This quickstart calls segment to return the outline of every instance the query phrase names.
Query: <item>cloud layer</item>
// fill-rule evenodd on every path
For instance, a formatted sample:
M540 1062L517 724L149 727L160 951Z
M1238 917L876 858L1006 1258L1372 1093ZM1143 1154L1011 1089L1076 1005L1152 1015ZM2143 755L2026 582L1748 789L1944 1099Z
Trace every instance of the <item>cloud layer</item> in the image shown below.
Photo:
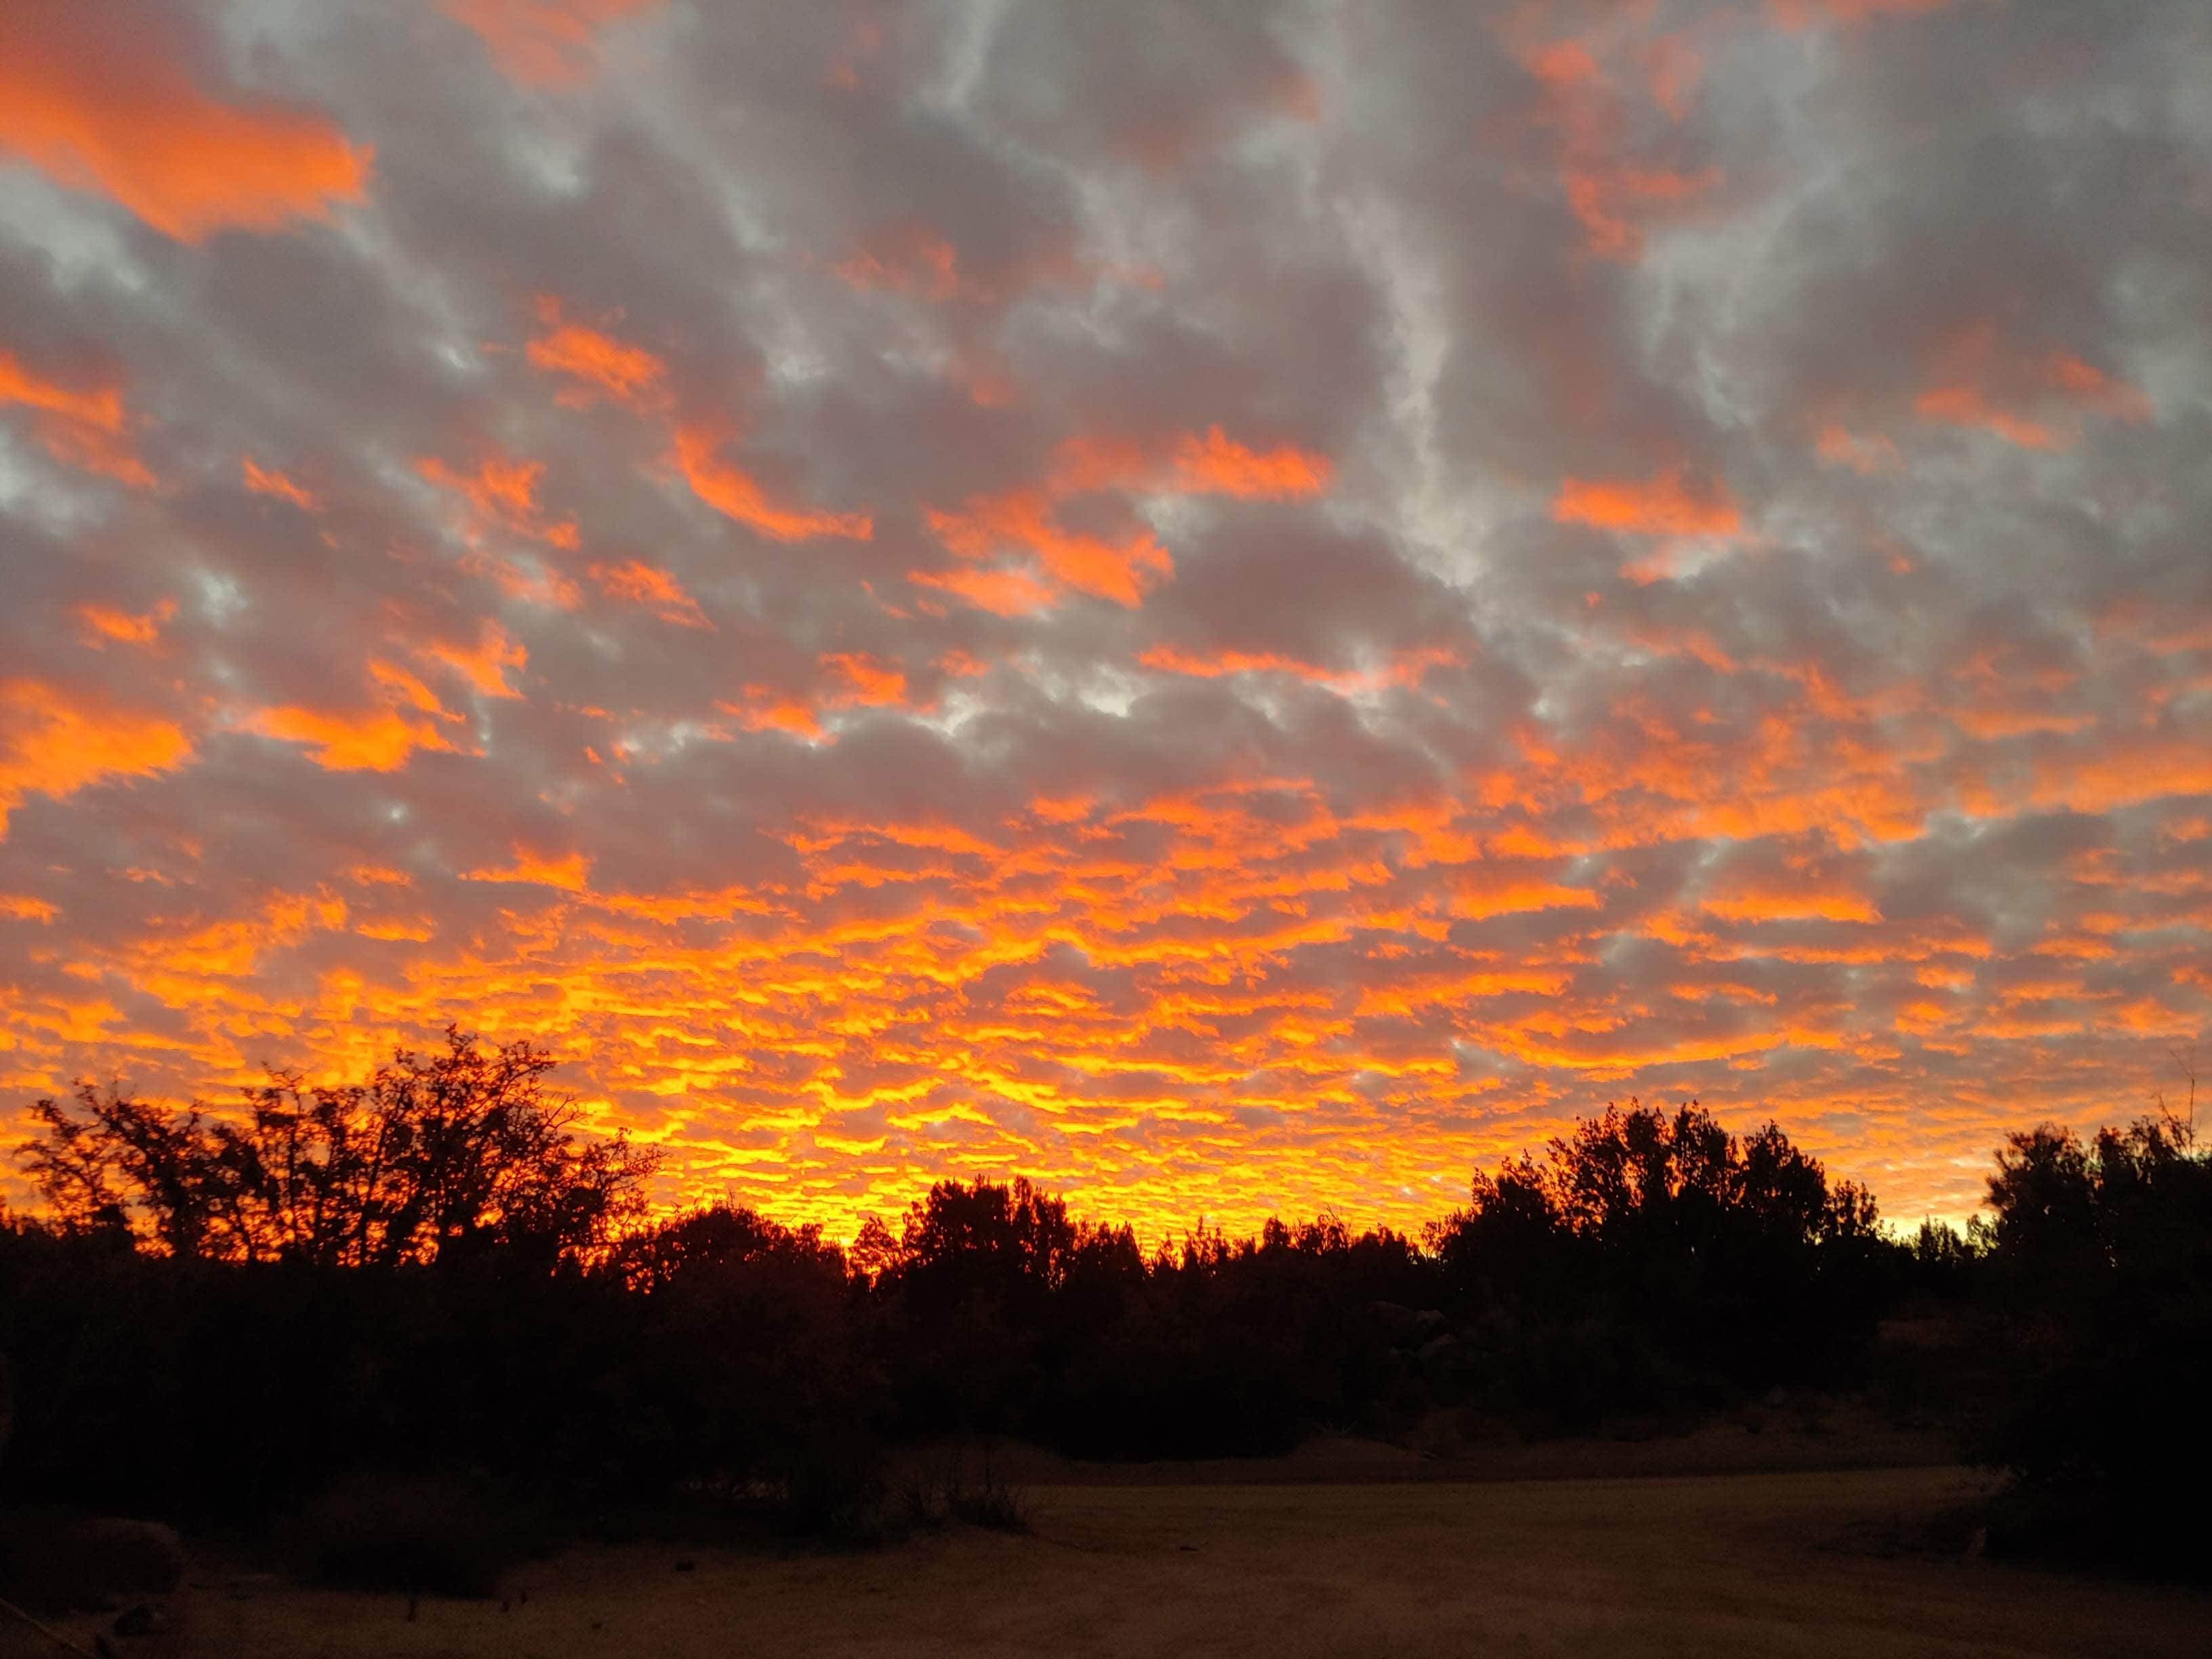
M1401 1224L1453 1201L1470 1166L1631 1092L1778 1119L1905 1218L1969 1209L1999 1132L2045 1115L2086 1125L2179 1092L2212 989L2212 15L2193 0L1529 0L1516 6L456 0L337 9L267 0L102 9L27 0L0 39L0 1127L82 1075L215 1097L268 1062L342 1072L447 1021L550 1042L596 1119L667 1147L670 1197L724 1192L843 1231L942 1174L1020 1170L1152 1228L1334 1205Z

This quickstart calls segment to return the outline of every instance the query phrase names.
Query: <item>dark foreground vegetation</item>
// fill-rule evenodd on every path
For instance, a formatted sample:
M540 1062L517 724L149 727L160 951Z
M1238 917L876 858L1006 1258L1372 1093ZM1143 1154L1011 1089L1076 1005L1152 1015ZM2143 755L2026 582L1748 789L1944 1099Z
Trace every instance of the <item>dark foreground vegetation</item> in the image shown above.
M850 1249L734 1206L653 1220L643 1205L650 1153L586 1135L529 1044L489 1048L456 1034L441 1054L399 1055L358 1086L322 1090L280 1076L235 1114L178 1113L110 1091L38 1105L41 1134L23 1156L45 1205L0 1225L0 1416L14 1416L0 1470L5 1504L155 1515L195 1526L275 1527L327 1576L462 1592L487 1587L532 1513L605 1526L744 1522L813 1535L864 1536L902 1517L1020 1524L1019 1506L982 1466L926 1483L895 1448L1014 1436L1091 1459L1191 1458L1277 1452L1321 1430L1426 1443L1662 1431L1781 1389L1850 1391L1958 1425L1973 1456L2012 1475L1989 1522L1990 1545L2200 1576L2212 1315L2212 1162L2165 1115L2082 1141L2047 1127L2014 1135L1997 1154L1985 1224L1893 1237L1863 1188L1832 1180L1774 1127L1737 1136L1699 1110L1613 1109L1472 1183L1468 1205L1411 1237L1271 1220L1255 1239L1200 1231L1146 1254L1129 1229L1086 1222L1024 1181L939 1184L893 1228L871 1222ZM434 1511L453 1538L426 1537L414 1518Z

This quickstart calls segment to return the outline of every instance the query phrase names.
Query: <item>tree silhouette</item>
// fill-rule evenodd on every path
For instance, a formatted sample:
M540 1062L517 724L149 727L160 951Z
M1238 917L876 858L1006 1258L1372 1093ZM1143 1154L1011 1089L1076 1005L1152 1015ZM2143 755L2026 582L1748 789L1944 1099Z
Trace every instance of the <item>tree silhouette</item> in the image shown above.
M544 1087L555 1058L524 1039L490 1048L449 1026L445 1050L424 1057L402 1048L361 1084L310 1086L298 1073L273 1073L269 1085L250 1092L238 1119L215 1116L198 1103L181 1112L82 1084L72 1107L43 1098L32 1109L46 1134L22 1154L28 1172L64 1231L122 1231L177 1257L383 1268L497 1245L527 1249L549 1261L592 1255L644 1213L644 1188L658 1158L618 1134L611 1139L580 1139L580 1110Z
M1270 1454L1321 1428L1410 1437L1445 1419L1470 1432L1545 1435L1701 1411L1787 1384L1839 1389L1875 1376L1876 1322L1902 1306L1970 1331L1974 1364L1901 1384L1915 1400L1960 1401L1980 1418L1979 1455L2014 1474L1992 1541L2188 1567L2174 1505L2212 1482L2201 1437L2183 1431L2212 1380L2212 1166L2184 1124L2161 1116L2083 1139L2049 1125L2008 1137L1989 1181L1990 1220L1892 1240L1864 1188L1836 1180L1774 1124L1735 1134L1698 1106L1613 1108L1470 1180L1468 1203L1413 1239L1321 1215L1232 1237L1203 1224L1145 1253L1131 1229L1086 1221L1027 1179L939 1181L892 1225L870 1217L849 1248L726 1202L652 1220L644 1207L653 1154L589 1133L580 1109L548 1088L552 1056L526 1042L487 1046L453 1028L436 1052L399 1051L356 1082L322 1085L280 1072L233 1110L156 1105L113 1086L35 1106L40 1136L21 1153L46 1202L35 1218L0 1216L0 1331L18 1429L1 1470L15 1494L264 1518L350 1477L484 1474L553 1504L716 1503L819 1530L866 1530L883 1487L882 1445L975 1431L1015 1432L1082 1455L1133 1458Z
M2212 1484L2212 1454L2197 1427L2212 1386L2212 1158L2197 1147L2190 1125L2163 1114L2098 1132L2089 1142L2051 1124L2008 1136L1990 1182L1989 1271L2010 1326L2014 1394L1979 1440L1982 1456L2014 1470L2015 1480L1991 1536L2002 1546L2114 1559L2203 1577L2212 1571L2202 1548L2201 1502Z

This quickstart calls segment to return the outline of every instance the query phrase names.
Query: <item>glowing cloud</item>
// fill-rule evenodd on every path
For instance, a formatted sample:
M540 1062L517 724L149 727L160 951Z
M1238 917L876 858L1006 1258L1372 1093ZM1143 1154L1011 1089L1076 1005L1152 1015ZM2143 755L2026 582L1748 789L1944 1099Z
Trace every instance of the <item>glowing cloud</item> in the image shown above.
M1521 61L1541 89L1540 125L1555 135L1559 152L1559 183L1564 198L1585 234L1587 252L1607 260L1632 261L1643 252L1644 221L1705 197L1721 183L1720 169L1710 166L1690 174L1668 163L1665 149L1638 154L1626 147L1628 97L1615 84L1614 73L1599 59L1598 42L1577 39L1524 40ZM1697 53L1678 35L1660 35L1625 51L1604 42L1606 55L1626 59L1614 68L1644 82L1674 124L1682 121L1701 67ZM1500 26L1508 36L1519 35L1540 9L1510 14Z
M313 514L321 512L321 502L313 493L276 469L262 467L249 456L242 459L242 476L245 485L252 492L284 501L307 513Z
M1553 503L1553 517L1558 521L1634 534L1656 536L1732 536L1741 529L1741 510L1717 483L1699 489L1688 486L1678 469L1646 480L1589 481L1571 477L1564 481Z
M2056 451L2078 442L2081 416L2094 415L2130 424L2141 424L2154 413L2146 394L2064 351L2031 356L2008 349L1993 325L1984 319L1961 331L1945 349L1932 383L1915 399L1915 411L1926 420L1987 430L2019 447Z
M476 527L491 524L561 549L574 549L580 534L574 520L547 520L538 510L536 490L545 470L544 463L514 461L495 453L481 457L473 473L458 471L436 457L420 457L416 465L418 474L429 483L459 494L473 507Z
M1176 451L1176 482L1181 489L1197 494L1216 493L1248 499L1291 499L1316 495L1328 488L1332 471L1327 459L1285 446L1261 453L1230 440L1216 424L1202 438L1185 436Z
M152 775L180 765L191 753L191 743L181 727L164 719L113 708L39 681L15 678L0 681L0 837L7 832L9 813L33 793L59 800L106 778Z
M306 745L314 763L328 771L393 772L404 768L417 750L451 751L456 748L432 721L453 720L433 691L415 676L390 661L372 661L367 665L378 707L331 709L289 704L251 710L236 722L242 729L268 738Z
M527 653L521 642L510 639L499 623L489 622L483 626L475 646L468 647L441 641L425 647L424 655L457 672L478 695L501 699L519 698L522 694L506 678L509 670L521 671L527 664Z
M524 86L553 89L574 88L589 79L597 66L599 33L611 22L652 9L659 0L439 0L443 11L473 31L484 41L503 73Z
M92 602L76 607L76 613L86 628L88 641L97 647L110 641L135 645L152 644L159 639L161 629L175 613L174 601L163 600L149 613L131 614Z
M513 849L515 861L511 866L467 871L461 877L465 880L541 885L571 892L580 892L588 886L589 860L580 853L573 853L556 858L538 854L519 846Z
M542 297L537 303L537 314L548 331L527 343L527 360L539 370L568 378L574 384L558 395L563 405L584 407L600 396L640 410L654 407L661 401L666 365L652 353L579 323L564 319L557 301Z
M298 218L327 218L333 204L363 198L374 151L351 144L328 120L275 102L225 103L199 90L157 25L61 0L13 0L0 14L0 150L21 156L69 188L100 190L167 235L191 243L227 227L266 232Z
M1844 23L1862 23L1876 17L1891 16L1908 17L1931 14L1955 3L1960 0L1769 0L1772 13L1789 28L1803 28L1822 17Z
M965 559L984 561L1011 550L1032 554L1049 575L1063 586L1134 607L1147 590L1172 574L1173 562L1148 530L1134 527L1118 541L1063 528L1054 520L1052 499L1041 490L1023 490L999 497L976 497L958 511L930 511L927 519L932 531L949 550Z
M782 507L771 501L761 486L744 471L716 458L727 434L713 426L678 426L675 434L675 462L696 496L720 513L776 541L793 542L830 537L864 541L872 539L873 524L869 514L813 512Z
M1047 607L1062 589L1091 594L1133 608L1175 571L1173 560L1149 528L1133 521L1116 537L1071 530L1059 521L1060 507L1073 497L1104 492L1216 495L1246 499L1293 499L1317 495L1328 488L1332 471L1327 459L1285 445L1261 452L1231 439L1216 424L1202 436L1187 434L1175 440L1164 458L1137 441L1079 435L1058 445L1045 483L997 495L973 497L957 509L930 509L929 527L946 550L966 561L987 562L1009 555L1027 555L1052 579L1048 582L1019 570L915 575L913 580L967 597L981 608L1012 616Z
M595 563L590 567L590 575L607 597L647 608L661 620L680 626L710 630L714 627L695 599L670 573L634 559L615 563Z
M314 710L295 706L281 706L253 712L242 722L245 730L271 738L308 746L314 763L331 771L364 770L386 772L402 768L416 750L443 750L451 747L435 729L386 708L354 714Z
M12 353L0 348L0 408L11 404L35 410L38 435L43 446L58 459L112 477L135 489L151 489L155 477L122 442L127 422L120 389L110 384L90 389L74 389L31 373Z

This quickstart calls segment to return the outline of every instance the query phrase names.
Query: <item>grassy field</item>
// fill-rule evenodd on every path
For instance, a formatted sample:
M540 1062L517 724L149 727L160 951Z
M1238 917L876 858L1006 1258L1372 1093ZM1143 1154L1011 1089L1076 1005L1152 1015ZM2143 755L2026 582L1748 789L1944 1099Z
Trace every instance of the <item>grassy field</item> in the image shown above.
M259 1659L403 1656L560 1659L737 1655L1203 1655L1407 1656L1475 1654L1706 1655L2203 1655L2212 1644L2212 1595L2033 1571L1962 1554L1956 1515L1979 1478L1955 1468L1472 1482L1350 1480L1282 1483L1055 1486L1031 1487L1032 1536L956 1529L875 1553L777 1556L639 1546L579 1550L516 1574L512 1603L423 1601L411 1622L404 1600L205 1579L180 1596L173 1651Z

